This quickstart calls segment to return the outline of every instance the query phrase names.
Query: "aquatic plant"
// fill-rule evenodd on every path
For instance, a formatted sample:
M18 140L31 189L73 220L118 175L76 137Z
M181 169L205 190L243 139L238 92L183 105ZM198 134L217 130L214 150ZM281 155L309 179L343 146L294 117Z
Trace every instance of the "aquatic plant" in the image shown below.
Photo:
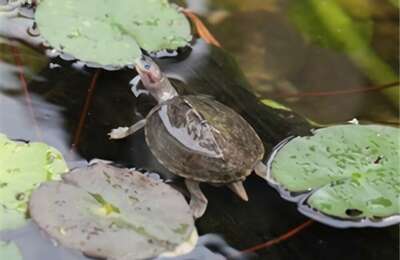
M380 57L372 47L369 39L372 34L372 20L364 21L357 21L347 14L343 7L335 1L331 0L310 0L308 1L291 1L289 8L289 15L298 28L310 41L325 47L337 49L347 54L350 59L359 67L362 72L370 78L371 81L378 85L386 84L389 82L394 82L399 80L397 73ZM393 88L383 91L384 95L388 98L395 107L399 106L398 100L399 92L399 88Z
M93 65L104 66L108 65L120 67L134 64L135 60L142 54L141 48L148 52L157 52L163 50L175 50L180 47L186 46L192 37L189 22L176 6L170 4L164 0L119 0L117 5L114 1L103 1L89 0L85 1L73 0L68 1L60 0L47 0L41 2L37 7L35 14L35 20L42 36L50 46L62 53L70 54L75 58Z
M67 247L83 251L86 255L111 259L146 259L161 255L177 255L186 253L192 250L197 240L197 233L189 206L182 195L173 188L159 180L155 180L136 171L120 168L100 162L80 169L76 169L62 176L62 181L53 181L42 184L32 195L29 208L32 219L44 230L63 245Z
M289 200L299 202L300 211L310 217L331 225L340 227L355 226L383 226L400 222L399 198L400 194L400 178L399 163L400 153L398 149L400 132L398 128L374 125L339 125L316 130L313 136L297 137L280 146L271 157L269 164L269 182L278 189L283 197Z
M31 192L42 182L50 180L58 179L61 173L65 172L67 168L66 164L61 154L55 149L43 143L28 143L10 140L4 135L0 134L0 230L13 229L20 227L26 223L27 205Z
M72 0L66 1L58 0L35 1L31 0L8 1L8 4L0 6L0 15L15 16L21 14L21 6L26 5L37 5L34 13L35 29L40 31L40 35L45 46L53 48L49 55L60 57L67 60L78 60L92 67L100 67L108 69L116 69L134 64L135 60L140 56L143 50L147 52L174 51L178 48L186 46L192 38L190 24L183 12L183 9L164 0L119 0L117 5L114 1L102 1L90 0L86 1Z

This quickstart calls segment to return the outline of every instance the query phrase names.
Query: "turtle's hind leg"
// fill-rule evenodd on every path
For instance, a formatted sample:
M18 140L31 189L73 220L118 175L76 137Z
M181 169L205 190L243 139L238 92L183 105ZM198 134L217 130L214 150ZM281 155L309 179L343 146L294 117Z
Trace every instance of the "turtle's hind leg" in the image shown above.
M121 139L133 134L145 126L146 122L146 119L142 119L130 127L120 127L113 129L112 130L110 133L108 133L110 139Z
M244 187L242 181L238 181L230 184L228 186L231 190L243 200L246 201L248 201L248 196Z
M254 170L257 175L266 180L267 180L268 171L267 167L264 163L260 161L255 167Z
M190 207L192 211L193 215L196 219L201 217L204 213L205 212L207 207L208 201L204 194L202 192L199 185L199 182L194 181L186 179L185 178L185 183L187 188L189 191L191 196L190 201Z

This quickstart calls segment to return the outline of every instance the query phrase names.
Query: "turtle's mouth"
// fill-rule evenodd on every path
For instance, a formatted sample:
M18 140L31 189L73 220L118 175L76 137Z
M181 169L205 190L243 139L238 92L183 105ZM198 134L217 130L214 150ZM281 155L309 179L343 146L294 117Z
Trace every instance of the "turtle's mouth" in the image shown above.
M142 80L148 81L150 83L154 83L155 81L154 77L152 77L151 73L147 72L149 71L142 70L139 68L137 68L137 70Z
M141 68L143 67L138 65L137 64L136 69L142 81L145 86L150 86L159 83L162 79L161 74L153 68L145 69L147 68Z
M151 73L148 73L148 76L150 83L154 84L160 82L161 79L155 75Z

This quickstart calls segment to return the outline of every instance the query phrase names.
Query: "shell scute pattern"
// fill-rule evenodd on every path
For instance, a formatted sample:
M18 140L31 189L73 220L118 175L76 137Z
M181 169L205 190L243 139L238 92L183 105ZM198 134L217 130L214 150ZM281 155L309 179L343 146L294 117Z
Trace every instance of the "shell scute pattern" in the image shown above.
M228 183L241 180L250 174L256 163L260 161L264 153L263 144L251 126L240 116L230 108L208 97L190 96L178 96L159 105L147 116L146 133L146 139L152 152L169 170L183 177L203 182L220 183Z

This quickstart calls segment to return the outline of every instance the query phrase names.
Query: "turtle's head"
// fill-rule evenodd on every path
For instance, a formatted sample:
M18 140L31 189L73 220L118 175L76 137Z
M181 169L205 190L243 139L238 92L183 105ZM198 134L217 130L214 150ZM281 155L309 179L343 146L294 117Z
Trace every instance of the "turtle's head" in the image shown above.
M177 95L176 91L172 86L168 79L162 72L158 65L150 58L144 55L136 61L135 67L145 88L160 102L167 100Z
M158 65L151 59L145 56L142 56L141 58L137 60L135 67L139 75L144 86L149 90L159 88L161 88L160 84L164 76L161 71Z

